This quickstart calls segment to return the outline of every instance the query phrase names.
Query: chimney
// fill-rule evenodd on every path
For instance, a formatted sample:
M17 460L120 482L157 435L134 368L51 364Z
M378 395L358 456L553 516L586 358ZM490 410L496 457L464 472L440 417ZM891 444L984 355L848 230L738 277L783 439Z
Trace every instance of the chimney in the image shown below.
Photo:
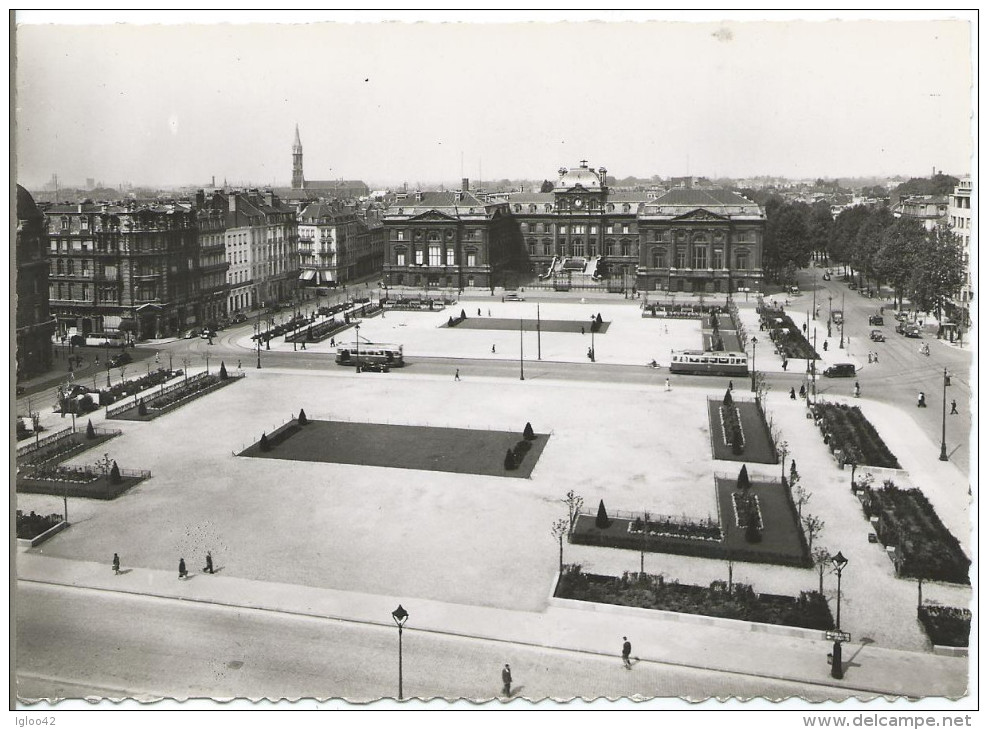
M197 209L202 209L205 203L205 199L204 190L198 189L196 193L195 200L195 204Z
M83 211L83 205L82 203L78 203L77 208L77 212L81 214Z
M465 192L469 191L469 178L462 178L461 183L461 189L464 193Z
M273 192L271 189L264 189L264 200L266 205L270 207L274 207Z
M214 188L216 187L215 180L215 175L212 175L211 178L211 187Z

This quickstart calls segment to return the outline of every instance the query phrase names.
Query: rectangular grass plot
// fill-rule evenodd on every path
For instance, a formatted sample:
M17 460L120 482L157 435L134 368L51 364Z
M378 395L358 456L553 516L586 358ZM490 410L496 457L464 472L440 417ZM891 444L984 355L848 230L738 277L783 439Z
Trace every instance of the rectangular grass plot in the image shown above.
M520 478L529 478L548 440L548 434L535 434L528 447L518 445L524 441L522 428L514 432L437 427L311 420L302 426L295 419L274 432L265 435L266 451L259 440L238 455L248 457L334 463ZM505 464L508 448L518 455L513 460L516 468L508 469Z

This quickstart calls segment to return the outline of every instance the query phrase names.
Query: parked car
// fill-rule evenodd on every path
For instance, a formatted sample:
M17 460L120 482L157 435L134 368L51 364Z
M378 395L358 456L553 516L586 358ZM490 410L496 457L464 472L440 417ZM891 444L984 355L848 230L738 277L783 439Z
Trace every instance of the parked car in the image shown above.
M832 313L832 319L835 324L841 324L843 320L843 314L842 310L834 310Z
M879 315L873 315L869 317L869 326L884 326L884 320L883 316Z
M359 366L362 372L377 372L388 373L390 370L389 366L385 363L380 363L373 362L369 363L363 363Z
M830 281L831 279L831 275L829 271L824 273L822 277L824 281Z
M905 322L909 318L909 314L904 311L896 312L894 316L897 321L901 322Z
M870 339L875 342L884 342L886 338L885 337L881 330L872 330L870 334Z
M801 293L800 292L799 288L796 286L789 286L788 291L789 295L793 296L797 296Z
M524 301L524 298L520 296L514 292L509 292L504 295L504 301Z
M854 377L856 373L855 365L851 363L839 363L826 368L823 373L824 376L832 378L837 377Z
M110 359L109 362L110 367L119 367L131 363L133 359L129 353L121 352Z
M198 333L198 330L194 329L187 331L184 336L184 339L191 339L196 337Z

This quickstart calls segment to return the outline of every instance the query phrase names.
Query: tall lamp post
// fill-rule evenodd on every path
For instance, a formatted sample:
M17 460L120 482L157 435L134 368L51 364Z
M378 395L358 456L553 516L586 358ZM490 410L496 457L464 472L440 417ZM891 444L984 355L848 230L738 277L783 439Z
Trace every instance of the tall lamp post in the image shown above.
M757 337L752 336L751 340L752 346L752 358L751 381L751 392L756 392L756 378L755 359L756 353Z
M542 314L539 310L539 306L536 301L535 308L535 331L536 341L538 342L539 354L539 360L542 360Z
M841 578L842 572L848 561L839 551L831 560L837 575L838 582L836 620L836 634L833 647L832 664L832 677L839 679L843 679L843 672L841 650L842 639L840 625L841 589Z
M941 447L939 460L944 461L948 461L948 457L946 449L945 436L946 414L946 389L950 384L949 376L946 368L944 368L943 377L942 420Z
M842 349L844 348L844 323L846 318L844 312L844 294L842 291L841 305L842 309L841 310L840 335L839 348Z
M524 361L523 338L523 324L524 320L520 318L519 323L520 345L520 380L525 380L524 373Z
M403 627L409 616L408 612L400 605L392 612L392 616L398 628L399 641L398 684L398 700L403 700L403 674L402 651L402 635Z
M356 344L355 352L356 364L355 362L356 373L360 374L361 370L361 366L359 356L359 333L360 325L358 322L355 326L355 346Z

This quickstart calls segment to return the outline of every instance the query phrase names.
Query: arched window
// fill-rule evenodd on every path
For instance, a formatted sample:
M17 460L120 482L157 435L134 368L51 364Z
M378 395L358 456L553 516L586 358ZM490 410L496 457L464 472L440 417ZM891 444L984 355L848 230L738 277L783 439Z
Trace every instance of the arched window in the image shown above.
M534 204L530 204L529 207L529 213L536 213L537 211L537 206Z
M550 204L546 204L544 207L547 213L552 211L552 205Z
M607 206L607 211L609 212L613 212L615 209L615 207L613 203L609 203Z
M519 213L521 212L522 206L519 204L515 204L514 208L514 212Z
M528 232L529 228L529 224L528 223L524 221L520 223L520 228L523 233L524 233Z
M626 203L623 206L623 212L628 213L632 210L630 204Z
M436 242L440 241L440 233L437 231L428 231L428 242Z

